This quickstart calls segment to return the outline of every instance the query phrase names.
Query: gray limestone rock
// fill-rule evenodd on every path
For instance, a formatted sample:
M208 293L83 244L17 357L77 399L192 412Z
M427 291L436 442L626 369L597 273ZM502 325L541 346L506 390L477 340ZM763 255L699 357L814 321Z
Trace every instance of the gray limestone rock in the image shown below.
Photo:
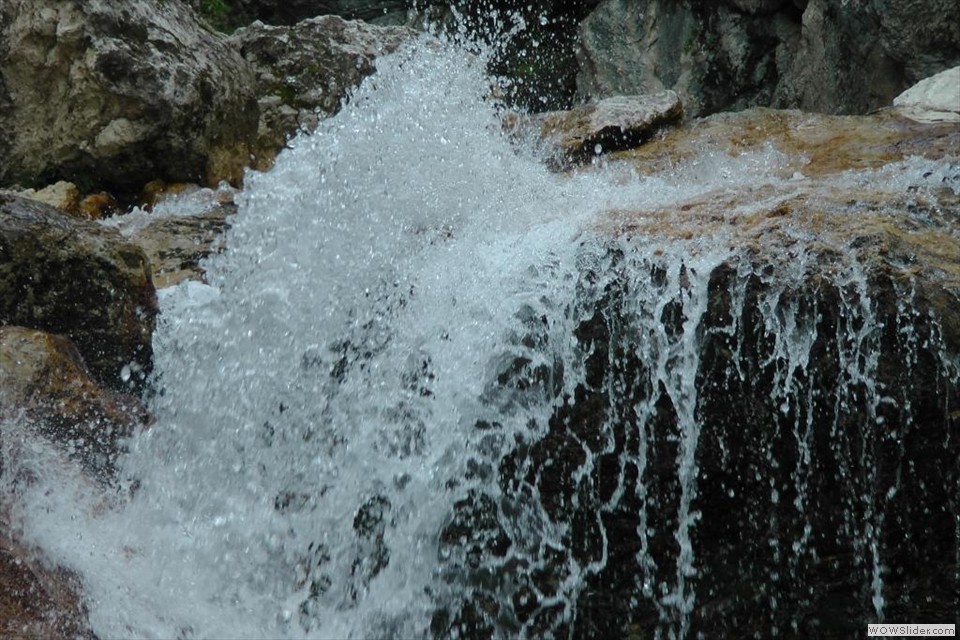
M290 1L276 0L249 0L241 4L248 4L248 13L259 19L278 24L292 24L298 21L323 15L336 15L349 19L357 19L384 24L402 24L406 17L408 1L402 0L294 0Z
M548 162L554 169L565 169L587 161L602 154L635 147L651 137L658 128L677 122L683 117L683 105L674 91L662 91L654 94L629 96L614 96L595 103L565 111L550 112L533 116L526 121L518 123L518 133L523 134L525 129L534 128L546 149Z
M69 179L85 190L103 188L130 192L157 176L172 181L239 181L256 132L257 114L253 76L248 64L216 35L204 29L191 8L186 3L135 0L119 3L102 0L9 0L0 5L0 69L0 139L5 147L0 166L0 184L20 183L24 187Z
M348 21L336 16L325 16L302 21L292 26L273 26L257 23L239 30L228 41L256 71L256 83L261 113L257 148L262 168L283 147L290 136L302 129L313 129L319 119L337 112L347 94L367 76L375 72L374 59L391 52L415 36L414 30L403 27L379 27L359 21Z
M200 266L200 261L222 248L222 235L228 227L227 217L236 213L237 207L231 204L212 207L201 214L189 216L160 216L129 234L129 240L143 249L151 264L153 280L157 288L171 286L187 279L203 280L204 271Z
M141 382L151 368L152 347L151 340L158 308L148 260L141 249L123 239L119 233L95 223L70 216L46 204L12 195L0 193L0 324L16 325L64 335L71 339L96 378L112 386Z
M901 113L918 122L947 122L960 123L960 65L923 80L898 96L893 103Z
M695 116L756 106L788 107L827 113L864 113L888 105L897 94L920 79L960 63L960 24L955 2L899 0L869 3L852 0L730 0L723 2L648 0L604 0L580 26L578 92L581 99L597 99L611 95L673 89L681 96L688 114Z

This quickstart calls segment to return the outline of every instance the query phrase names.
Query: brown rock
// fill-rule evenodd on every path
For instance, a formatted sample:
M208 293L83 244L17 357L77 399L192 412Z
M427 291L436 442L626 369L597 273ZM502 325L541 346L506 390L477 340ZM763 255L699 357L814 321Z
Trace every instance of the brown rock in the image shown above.
M736 189L722 189L668 210L614 213L607 228L685 237L733 233L737 241L769 251L776 241L784 248L801 228L835 247L851 246L867 265L891 261L913 265L900 277L914 277L942 320L946 343L960 352L960 319L953 309L960 299L960 247L955 234L955 216L960 207L960 199L948 188L925 194L873 186L857 188L833 180L836 175L849 170L875 169L915 156L938 160L960 152L960 130L952 123L919 123L890 109L867 116L837 116L757 108L735 113L723 113L692 121L682 128L667 131L656 143L612 154L611 159L630 162L640 174L655 174L682 166L703 155L705 149L733 157L748 152L778 154L766 170L783 179L796 179L744 193ZM918 226L916 217L921 211L928 223ZM748 212L754 202L768 203Z
M89 626L86 609L80 598L80 584L77 577L64 570L48 568L20 545L10 539L6 533L0 533L0 636L13 639L38 640L65 638L91 640L96 638Z
M92 220L102 219L119 211L119 205L113 196L105 192L101 192L86 196L80 201L78 209L81 216Z
M202 214L193 216L159 217L131 234L128 239L143 249L151 264L154 284L158 288L171 286L186 279L203 280L203 270L199 265L199 261L218 249L217 242L228 226L225 219L236 212L236 207L232 205L215 206Z
M140 248L124 240L119 233L95 223L74 218L44 204L10 195L0 194L0 323L24 326L68 336L76 345L95 377L109 385L121 385L127 381L140 383L151 368L151 338L158 306L148 261Z
M117 440L131 434L136 427L149 422L148 413L135 397L106 389L93 380L78 350L68 338L21 327L0 326L0 420L25 419L41 433L62 446L97 473L109 469L118 451Z
M690 122L637 149L612 154L660 183L714 187L669 205L643 194L584 231L575 292L564 300L564 319L577 318L560 340L575 345L573 357L542 358L555 336L545 311L517 310L521 325L486 391L490 414L476 423L479 438L495 432L509 444L478 457L439 537L442 570L463 593L462 601L438 610L430 627L437 638L480 638L516 634L602 639L617 637L851 637L876 617L881 598L886 619L952 619L956 595L940 586L955 579L951 554L958 544L956 503L960 332L960 170L954 161L959 133L955 125L921 125L889 112L861 118L753 110ZM532 401L551 408L511 442L503 426ZM691 607L672 606L664 595L683 592ZM557 542L529 544L563 530ZM875 543L873 567L862 550Z
M168 183L159 179L148 182L144 187L141 197L141 202L144 210L150 211L157 204L163 200L173 196L191 193L198 191L202 188L194 183Z
M684 127L665 131L657 143L611 154L611 160L623 160L633 164L640 174L651 174L669 169L710 149L733 156L746 152L772 148L784 153L780 170L782 176L789 177L797 171L808 177L822 176L846 170L876 168L914 155L934 159L960 153L960 129L950 123L928 124L914 122L889 110L866 116L842 116L756 108L733 113L722 113L688 122Z
M683 109L677 94L671 91L664 91L652 95L634 96L616 96L588 105L565 111L546 113L531 117L530 124L539 127L539 135L547 146L548 162L556 168L560 169L587 162L592 158L613 151L634 148L652 136L660 127L677 122L682 118Z
M63 211L74 215L79 212L80 194L79 189L72 183L64 181L60 181L56 183L38 190L31 189L21 193L21 195L57 208Z

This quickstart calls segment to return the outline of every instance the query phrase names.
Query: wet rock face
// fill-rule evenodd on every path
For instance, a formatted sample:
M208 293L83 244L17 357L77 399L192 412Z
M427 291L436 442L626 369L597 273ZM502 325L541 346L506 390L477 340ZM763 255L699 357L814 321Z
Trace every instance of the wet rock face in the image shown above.
M0 632L4 637L37 640L53 638L73 638L85 640L92 640L96 638L87 620L87 612L78 595L80 591L79 579L63 570L51 570L32 557L26 549L8 539L5 533L0 535Z
M101 188L130 193L158 176L171 181L239 181L257 130L257 110L250 67L215 35L202 29L195 14L185 3L138 0L123 3L34 0L15 0L0 7L0 58L0 105L0 136L9 147L0 168L0 183L36 186L62 179L76 182L85 191Z
M955 403L960 399L958 371L941 361L942 336L925 300L911 299L911 287L886 265L878 265L860 282L805 271L785 288L776 283L780 265L724 262L705 274L685 266L671 274L668 263L631 255L628 236L599 259L604 270L582 274L584 316L575 330L586 378L569 396L554 395L545 379L562 380L563 370L536 371L521 364L504 374L501 389L534 389L556 408L546 424L532 425L536 438L517 438L507 456L482 460L499 486L460 502L441 537L440 555L449 565L448 577L464 591L464 603L436 614L433 627L436 637L488 637L520 633L591 638L667 636L671 633L846 638L879 616L947 619L957 606L955 590L941 588L955 581L957 458ZM666 305L650 305L650 293L665 294Z
M865 182L843 178L844 169L880 167L920 147L940 158L956 143L955 126L917 124L890 113L860 119L757 110L715 116L667 134L656 144L616 156L642 169L687 162L704 163L704 171L723 171L723 157L767 149L764 162L780 168L784 178L764 187L720 189L668 209L614 212L583 240L576 291L569 300L543 300L541 308L518 309L515 342L485 393L497 417L481 420L461 494L439 538L438 557L454 598L438 607L431 629L436 638L545 637L851 637L879 618L950 620L960 605L955 587L960 444L956 438L960 392L960 267L956 227L960 214L960 166L946 164L910 174L912 160L905 159ZM701 236L729 239L729 248L704 253Z
M793 108L829 113L863 113L884 106L912 83L960 63L960 34L950 26L956 22L955 7L949 2L915 2L904 0L870 3L823 0L804 2L732 0L724 3L668 2L657 0L605 0L581 25L577 56L580 68L577 93L583 98L598 98L613 94L650 92L667 88L678 91L690 116L757 106Z
M318 119L337 112L348 93L375 70L374 59L391 52L416 35L413 30L401 27L379 27L355 21L347 21L335 16L324 16L289 26L271 26L255 24L237 31L230 39L232 46L256 69L258 94L261 112L258 143L259 154L263 160L272 160L273 155L284 147L288 138L301 130L313 130Z
M490 73L502 80L498 91L509 105L531 112L571 108L574 103L577 69L574 54L578 25L598 4L600 0L539 0L532 2L524 0L456 0L452 2L430 1L416 3L416 8L435 19L450 21L450 7L456 10L467 30L479 40L495 43L496 48L489 65Z
M157 302L148 262L140 248L125 241L118 233L91 222L73 218L45 204L0 193L0 324L13 324L68 336L74 343L95 377L109 385L123 385L125 381L142 382L151 367L151 338L157 311Z
M118 441L131 435L135 428L148 422L147 410L134 397L105 389L92 379L77 349L69 339L22 327L4 326L0 328L0 421L18 419L22 416L41 433L62 447L96 476L112 469L119 450Z
M200 266L200 260L222 249L222 235L229 226L226 221L227 216L236 213L236 205L215 206L204 213L194 216L160 217L139 228L129 231L129 240L143 249L151 265L153 282L158 289L174 285L184 280L203 280L204 271Z
M567 111L549 112L531 117L517 125L521 136L524 129L532 129L543 142L549 164L556 169L565 169L587 162L603 153L634 148L652 137L659 128L679 121L684 113L676 92L664 91L656 94L640 96L617 96L605 99L593 104L574 108Z

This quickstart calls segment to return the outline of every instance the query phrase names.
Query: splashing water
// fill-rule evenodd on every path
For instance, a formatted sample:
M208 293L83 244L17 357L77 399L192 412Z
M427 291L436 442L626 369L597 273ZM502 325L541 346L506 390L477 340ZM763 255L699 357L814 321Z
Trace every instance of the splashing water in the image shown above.
M88 485L54 450L14 439L17 464L38 478L31 486L15 486L24 536L82 577L92 625L101 637L410 637L470 635L470 609L501 635L566 635L589 605L594 582L627 558L636 611L652 607L658 636L691 637L694 612L715 586L700 568L698 529L721 485L704 477L704 447L738 459L736 430L707 428L704 407L718 395L704 371L723 360L723 384L749 386L758 375L759 407L773 407L753 475L727 478L721 497L759 482L765 501L743 520L771 537L762 565L768 583L804 581L821 533L811 530L823 408L830 404L840 472L853 477L840 528L867 566L870 602L883 613L882 500L868 471L879 436L854 443L844 417L859 407L867 424L879 423L890 393L875 383L881 344L865 278L855 262L838 264L832 286L840 308L833 325L823 320L825 301L797 294L812 277L816 253L800 246L775 274L761 270L731 235L632 238L597 231L597 222L616 209L650 210L715 190L779 183L783 157L772 149L734 159L705 154L670 175L624 179L619 169L559 177L505 139L480 56L427 39L384 59L343 110L281 155L273 171L249 176L223 253L207 262L208 285L189 283L164 291L156 351L155 425L129 443L117 491ZM816 344L833 330L840 392L825 400L817 395ZM916 310L902 302L895 317L903 353L917 358ZM632 518L624 530L637 539L625 556L614 548L612 522L623 512ZM781 464L790 467L793 486L785 488L764 474ZM727 265L728 302L716 309L717 275ZM763 606L776 609L779 590L770 587Z

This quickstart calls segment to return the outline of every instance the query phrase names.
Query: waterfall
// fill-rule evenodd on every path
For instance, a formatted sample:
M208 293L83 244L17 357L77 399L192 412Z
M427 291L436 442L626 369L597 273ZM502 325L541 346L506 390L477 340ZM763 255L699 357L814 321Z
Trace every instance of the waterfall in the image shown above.
M734 158L708 150L659 175L641 176L615 163L564 176L548 172L534 151L505 137L482 57L426 37L379 63L341 113L294 141L269 173L250 173L222 253L206 262L208 284L188 282L162 292L151 409L157 422L130 441L114 486L91 485L54 449L23 435L8 440L4 490L18 494L18 520L25 538L81 577L92 626L101 637L314 637L318 638L531 637L694 637L713 628L759 635L815 633L807 623L829 585L868 621L881 620L895 599L903 612L927 593L921 584L889 593L888 580L917 558L957 557L956 536L927 549L923 533L956 516L957 486L930 486L936 475L917 466L924 456L957 453L955 440L918 445L918 431L952 420L959 365L943 348L939 320L918 304L912 282L896 279L893 305L874 299L878 281L853 254L797 227L783 247L744 242L734 228L652 219L620 224L616 212L656 210L721 190L747 193L784 185L782 153L772 148ZM893 169L904 191L943 176L944 164L916 159ZM916 498L921 488L944 513L898 513L902 491ZM837 180L893 182L881 171L852 174ZM751 211L768 205L759 197L737 205Z

